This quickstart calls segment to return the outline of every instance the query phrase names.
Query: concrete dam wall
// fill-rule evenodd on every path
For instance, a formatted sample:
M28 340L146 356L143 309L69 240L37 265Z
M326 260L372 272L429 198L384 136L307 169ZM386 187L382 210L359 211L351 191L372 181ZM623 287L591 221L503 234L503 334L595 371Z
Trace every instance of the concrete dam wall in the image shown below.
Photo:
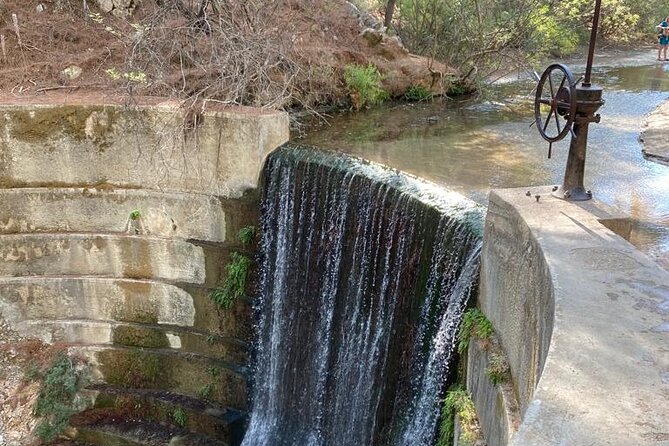
M494 326L495 340L486 344L471 341L467 357L467 386L475 402L484 436L489 446L608 445L622 446L669 445L669 353L669 274L618 235L625 232L624 220L606 215L596 202L571 203L552 197L549 188L532 188L531 196L526 196L527 188L493 191L490 195L481 261L479 306ZM510 379L495 385L490 378L491 356L502 353L510 368Z
M220 444L206 440L207 436L230 441L229 425L247 409L247 382L248 343L252 333L249 304L239 300L231 309L220 309L209 299L210 290L218 285L231 252L240 247L236 235L242 227L258 224L258 177L266 155L288 139L288 115L241 108L203 109L196 113L186 112L173 102L148 102L135 105L105 104L0 105L0 314L13 329L24 335L63 345L71 352L86 357L92 369L94 409L107 410L123 401L142 400L145 407L143 417L150 413L163 416L175 407L188 413L188 428L203 437L189 444ZM78 439L110 444L115 436L129 436L97 419L93 424L79 426ZM152 426L137 427L127 423L124 429L148 432ZM206 403L201 397L207 388ZM171 392L180 394L178 402Z

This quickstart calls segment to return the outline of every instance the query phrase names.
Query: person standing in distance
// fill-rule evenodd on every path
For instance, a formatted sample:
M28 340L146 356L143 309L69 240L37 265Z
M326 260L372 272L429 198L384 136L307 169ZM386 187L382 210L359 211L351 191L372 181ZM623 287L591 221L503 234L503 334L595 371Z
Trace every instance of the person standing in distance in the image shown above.
M669 44L669 17L665 17L665 19L659 24L656 27L658 34L658 54L657 61L668 61L667 55L667 51Z

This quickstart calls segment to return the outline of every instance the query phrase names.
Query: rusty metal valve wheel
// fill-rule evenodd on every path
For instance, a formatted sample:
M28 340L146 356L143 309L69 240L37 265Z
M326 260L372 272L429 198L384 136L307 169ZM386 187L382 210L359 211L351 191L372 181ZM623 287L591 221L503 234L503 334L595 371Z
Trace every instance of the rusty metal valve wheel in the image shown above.
M560 141L570 132L575 117L577 105L576 98L576 82L569 68L562 64L552 64L542 73L537 87L534 105L535 123L542 137L550 143ZM566 121L561 126L560 122L563 118Z

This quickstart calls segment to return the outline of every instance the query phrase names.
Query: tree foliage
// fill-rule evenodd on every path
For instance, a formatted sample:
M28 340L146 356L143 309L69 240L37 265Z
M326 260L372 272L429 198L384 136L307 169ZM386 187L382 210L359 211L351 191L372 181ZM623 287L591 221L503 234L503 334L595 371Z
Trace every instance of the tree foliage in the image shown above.
M594 15L595 0L398 0L393 27L411 51L444 60L466 72L477 71L483 76L497 68L505 58L514 58L518 61L531 62L532 58L546 55L565 56L588 44ZM603 42L619 44L642 41L653 42L649 34L654 34L654 26L667 14L659 0L603 0L599 34ZM383 8L389 4L385 2L379 8Z

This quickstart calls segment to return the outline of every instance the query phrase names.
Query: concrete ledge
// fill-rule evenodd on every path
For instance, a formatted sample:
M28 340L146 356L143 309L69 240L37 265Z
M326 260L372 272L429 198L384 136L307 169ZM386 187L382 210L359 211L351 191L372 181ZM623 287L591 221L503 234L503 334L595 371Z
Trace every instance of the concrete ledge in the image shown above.
M148 389L165 390L196 397L203 397L202 393L206 391L205 397L234 409L245 410L247 403L247 391L246 378L238 372L231 370L225 362L205 357L166 350L92 346L69 347L70 353L80 355L89 361L93 382L109 384L134 389ZM203 389L208 385L209 390Z
M36 320L49 321L85 320L107 322L122 322L146 324L161 324L173 326L193 327L203 332L248 341L252 334L250 306L243 301L239 301L230 310L220 310L208 297L209 290L200 288L184 288L154 281L102 278L62 278L20 277L0 279L0 312L10 325L25 336L33 336L32 326L22 322ZM104 336L103 332L95 336Z
M166 237L203 240L213 242L224 242L226 238L226 222L225 213L218 199L207 195L170 193L147 190L115 190L88 188L23 188L0 190L0 234L47 232L82 232L139 234ZM139 217L136 221L130 218L131 212L139 210Z
M168 348L187 353L193 353L214 358L220 358L236 364L248 364L248 345L241 341L208 333L196 332L182 327L150 324L135 324L103 321L81 320L29 320L18 323L16 329L22 332L29 333L34 337L50 343L109 345L118 345L132 347L157 348Z
M251 113L233 108L216 110L209 108L189 111L167 101L153 105L128 106L113 104L0 105L0 142L4 148L0 154L0 187L85 186L102 185L126 188L157 189L163 191L191 192L236 198L246 191L257 187L260 169L267 154L288 140L288 115L281 112Z
M522 422L509 444L516 446L561 445L658 446L669 441L669 353L669 274L600 223L596 217L581 206L551 197L549 188L531 191L542 196L538 203L531 197L525 197L526 188L491 192L483 247L480 305L493 324L509 360L521 408ZM476 402L481 416L493 416L492 411Z
M13 276L44 275L48 276L77 275L89 276L96 275L111 277L149 279L200 284L205 283L205 256L202 248L182 240L174 240L136 236L81 234L22 234L20 235L0 235L0 276Z

